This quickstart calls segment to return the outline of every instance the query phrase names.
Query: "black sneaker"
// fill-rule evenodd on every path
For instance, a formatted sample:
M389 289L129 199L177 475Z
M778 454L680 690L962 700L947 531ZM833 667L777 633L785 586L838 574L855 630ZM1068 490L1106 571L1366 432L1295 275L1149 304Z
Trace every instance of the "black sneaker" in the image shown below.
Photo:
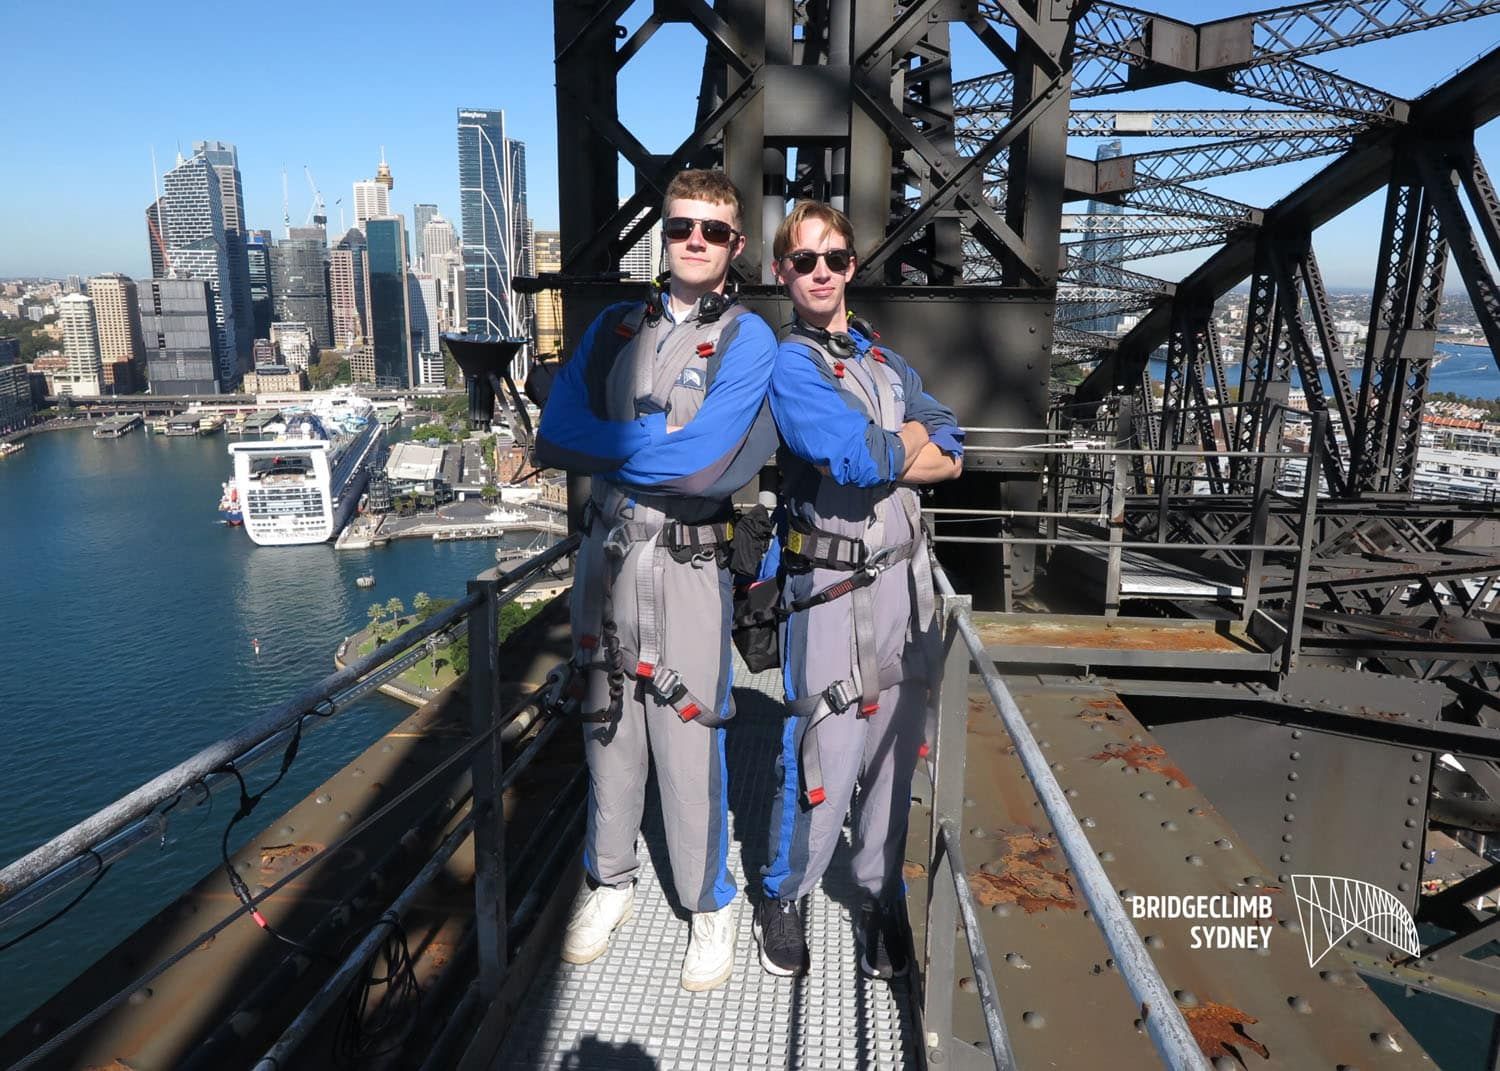
M758 944L761 964L767 972L777 976L790 977L806 973L810 965L810 957L804 934L804 929L796 901L769 898L756 905L753 923L753 934Z
M861 905L858 932L860 969L866 976L887 979L905 976L909 966L909 937L903 912L897 907L882 904L874 899L868 899Z

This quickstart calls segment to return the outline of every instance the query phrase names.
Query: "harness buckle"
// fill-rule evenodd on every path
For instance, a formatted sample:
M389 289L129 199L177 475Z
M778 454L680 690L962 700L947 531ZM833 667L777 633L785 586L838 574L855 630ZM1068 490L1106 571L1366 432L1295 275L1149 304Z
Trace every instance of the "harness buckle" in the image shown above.
M845 679L841 679L829 685L822 693L829 704L831 711L836 714L841 713L861 697L854 692L851 682Z
M638 679L654 683L655 667L652 663L641 661L637 664L634 675Z
M603 550L606 555L617 561L622 560L627 556L629 551L630 541L625 531L626 523L621 523L610 529L603 542Z
M663 701L670 703L675 701L686 690L681 681L680 673L667 667L655 667L654 675L650 678L652 688Z

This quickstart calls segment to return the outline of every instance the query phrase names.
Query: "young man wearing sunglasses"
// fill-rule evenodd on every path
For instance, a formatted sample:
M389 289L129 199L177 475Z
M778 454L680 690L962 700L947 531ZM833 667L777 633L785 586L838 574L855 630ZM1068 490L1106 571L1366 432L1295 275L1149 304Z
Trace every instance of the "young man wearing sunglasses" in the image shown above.
M590 791L584 862L587 875L564 938L563 959L586 964L604 953L614 930L631 918L649 760L654 757L675 891L692 918L680 983L688 990L710 990L727 980L733 967L735 885L727 867L728 827L723 724L733 715L730 654L731 578L727 568L731 494L752 479L777 446L766 396L777 343L768 325L724 293L731 260L743 250L740 195L721 171L684 171L671 182L665 196L663 231L670 276L647 301L616 304L596 318L550 391L538 435L537 462L594 476L583 543L577 555L570 610L574 645L572 686L584 720Z
M826 592L834 597L790 616L783 635L783 667L789 708L778 765L782 779L772 809L770 862L764 876L765 899L756 909L754 928L765 970L783 976L801 974L811 965L798 904L815 887L830 862L857 784L860 803L853 829L853 876L866 893L858 929L861 968L867 975L890 978L907 970L901 874L911 783L923 737L936 640L932 575L915 486L952 479L962 472L962 433L952 412L923 391L922 380L904 359L876 342L872 327L849 318L844 291L855 270L854 235L848 218L828 205L800 201L774 236L775 273L791 299L796 319L780 344L770 399L781 437L782 499L790 519L783 552L786 604Z

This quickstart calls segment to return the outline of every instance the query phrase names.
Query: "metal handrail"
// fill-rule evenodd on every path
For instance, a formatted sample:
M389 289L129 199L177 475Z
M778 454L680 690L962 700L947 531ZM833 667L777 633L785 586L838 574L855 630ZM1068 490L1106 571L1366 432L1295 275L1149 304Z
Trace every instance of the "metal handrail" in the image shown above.
M274 741L290 738L305 718L328 720L374 685L366 682L378 677L383 682L392 663L411 653L413 662L426 654L412 649L441 631L456 625L487 600L473 593L376 649L369 656L331 674L237 732L210 745L23 856L0 869L0 923L44 901L65 885L96 872L96 857L118 858L165 831L166 816L158 809L180 800L193 807L209 799L208 782L216 772L275 753ZM576 551L580 537L571 536L497 579L496 607L512 601L548 568ZM34 888L46 881L51 886L46 892ZM187 795L199 788L197 799Z
M953 691L961 699L967 687L947 677L960 674L967 680L967 663L972 660L1016 752L1099 929L1137 1005L1146 1008L1143 1025L1166 1066L1177 1071L1211 1071L1179 1007L1154 964L1023 715L985 651L964 600L960 600L941 565L933 564L934 579L943 598L950 654L942 683L937 748L933 764L934 869L938 861L936 842L941 836L951 870L958 871L961 855L956 854L955 810L962 807L965 704L945 695ZM928 920L929 962L940 957L942 966L951 969L953 925ZM964 910L961 921L972 950L983 945L975 914ZM991 1046L996 1068L1006 1068L1003 1028L999 1037L991 1029ZM980 988L988 1027L999 1018L997 1000ZM986 952L975 959L976 972L984 975L988 957ZM941 769L953 760L954 751L958 753L960 769ZM961 897L963 884L954 873L955 893ZM933 941L948 944L933 956ZM955 646L954 640L961 640L968 656ZM928 972L928 991L937 988ZM991 972L985 983L994 986Z

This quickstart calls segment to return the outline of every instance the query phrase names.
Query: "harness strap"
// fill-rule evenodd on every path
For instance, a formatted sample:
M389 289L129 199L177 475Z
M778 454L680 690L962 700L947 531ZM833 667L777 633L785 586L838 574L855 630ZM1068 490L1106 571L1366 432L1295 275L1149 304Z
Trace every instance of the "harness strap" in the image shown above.
M820 693L791 702L787 705L795 716L812 716L807 728L803 733L799 749L799 764L803 785L803 795L809 807L815 807L827 798L823 783L818 736L820 726L827 718L840 715L859 698L852 681L844 679L833 682ZM879 691L901 682L902 677L900 667L896 666L878 675ZM862 706L857 716L867 717L875 711Z

